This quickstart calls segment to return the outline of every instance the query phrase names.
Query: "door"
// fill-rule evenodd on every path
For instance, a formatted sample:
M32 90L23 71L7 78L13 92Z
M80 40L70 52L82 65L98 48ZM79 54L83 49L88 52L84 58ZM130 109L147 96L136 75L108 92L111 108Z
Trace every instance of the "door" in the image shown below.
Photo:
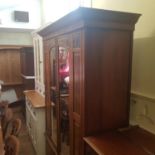
M63 36L62 35L59 39L58 37L58 48L59 46L58 52L59 58L58 62L59 78L58 77L59 82L60 96L59 100L60 106L60 122L59 120L60 126L60 137L61 151L61 155L69 155L70 153L70 139L69 132L70 134L69 116L70 118L69 107L70 103L69 102L69 97L70 91L69 93L70 79L70 68L69 63L70 51L69 36L67 35Z
M59 69L58 71L59 63L59 59L58 47L55 46L50 49L50 75L50 102L51 104L50 109L51 127L50 137L53 145L56 150L57 154L59 154L60 150L60 122L59 124L60 116L60 97L59 80Z
M58 47L56 44L55 40L50 40L44 44L47 45L43 48L45 48L45 93L46 111L46 149L47 155L59 155L60 151L60 129L59 125L60 115L60 100L59 95L60 97L59 84L59 78L58 73L59 75L58 68L59 61L58 56Z
M69 132L70 134L69 115L69 62L69 55L70 49L68 44L69 40L67 36L63 36L59 38L54 40L50 40L47 46L46 45L45 60L45 83L46 88L45 86L46 114L46 141L47 155L69 155L70 153L70 139Z

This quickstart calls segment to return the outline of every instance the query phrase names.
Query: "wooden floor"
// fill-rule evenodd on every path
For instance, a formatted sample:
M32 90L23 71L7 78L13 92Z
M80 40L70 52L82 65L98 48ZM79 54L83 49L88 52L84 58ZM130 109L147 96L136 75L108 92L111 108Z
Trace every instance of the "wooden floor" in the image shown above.
M12 108L14 113L14 118L20 118L22 121L22 127L21 131L19 135L20 146L19 155L36 155L36 154L33 147L32 143L28 134L28 132L26 126L25 117L23 111L24 109L21 107L14 107Z

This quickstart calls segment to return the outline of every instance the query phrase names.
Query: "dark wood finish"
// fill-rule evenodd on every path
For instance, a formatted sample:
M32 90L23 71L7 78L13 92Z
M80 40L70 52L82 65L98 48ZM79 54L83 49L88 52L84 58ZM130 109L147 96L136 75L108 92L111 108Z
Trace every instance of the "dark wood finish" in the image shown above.
M26 76L34 76L34 56L33 47L25 47L21 48L21 74L22 74Z
M27 75L32 75L32 72L34 77L34 66L32 62L33 62L33 51L32 53L33 48L29 46L25 46L1 45L0 48L0 79L5 82L4 83L2 87L4 92L5 91L13 88L16 92L18 99L19 100L24 98L23 93L23 89L33 89L34 87L34 78L29 80L29 79L22 78L21 75L22 74L26 76ZM26 88L23 88L23 84L24 82L24 87ZM26 65L27 62L27 68L25 67ZM26 55L27 53L28 55L28 56ZM26 58L26 59L24 58L25 56ZM29 81L31 82L26 82Z
M90 104L86 104L86 110L87 116L86 114L85 120L89 120L86 126L85 131L88 135L99 131L111 129L126 126L128 125L129 97L130 74L131 56L131 36L130 31L119 31L113 30L109 31L105 31L98 29L89 29L86 33L86 48L85 63L85 80L85 86L86 91L85 96L85 101ZM97 51L103 51L101 52L95 52ZM96 39L94 42L94 37ZM91 116L94 114L94 117ZM94 125L91 124L94 122Z
M103 155L101 154L108 155L132 155L130 154L137 155L147 155L154 154L155 148L154 150L155 142L155 135L148 132L141 128L137 127L133 127L131 128L126 129L123 131L112 131L101 134L95 136L85 137L84 140L86 144L85 155Z
M13 112L11 108L6 108L5 112L4 110L4 115L1 119L2 128L3 132L3 137L5 140L7 132L8 128L9 125L13 118Z
M141 128L137 126L135 126L128 130L125 130L121 131L122 136L123 135L133 143L137 146L141 147L141 148L149 154L154 154L155 152L155 134L153 134L149 132L144 129Z
M2 86L2 91L6 91L10 89L14 89L16 92L17 96L19 100L23 98L23 93L22 95L23 88L22 84L21 71L20 52L20 48L22 47L18 47L14 46L15 47L8 46L2 47L4 46L0 46L0 80L4 81L4 84Z
M5 135L3 136L5 140L6 140L6 139L9 135L13 135L17 137L18 137L21 130L22 123L20 119L18 118L9 120L11 119L9 118L6 119L10 119L6 121L8 121L8 124L3 132ZM13 116L10 117L14 116L12 115L14 113L10 114Z
M15 49L13 48L9 49L9 46L8 48L2 49L0 49L0 78L3 82L4 80L4 84L15 84L22 83L22 80L20 74L21 70L20 53L20 49Z
M34 88L34 54L33 47L24 47L22 48L21 49L21 74L24 86L24 90L33 90Z
M102 155L102 154L107 155L122 155L124 154L129 155L133 154L148 155L148 154L138 147L133 144L125 138L118 133L116 132L108 132L110 133L105 133L102 135L85 138L86 143L89 144L89 145L97 154Z
M0 154L3 155L4 155L4 147L3 134L1 124L0 122Z
M35 86L34 82L35 84L35 80L34 77L30 79L27 79L23 77L24 90L33 90Z
M51 83L53 83L52 78L54 76L53 71L51 72L53 66L50 62L52 58L50 54L52 48L55 48L57 54L55 59L57 65L56 70L56 78L55 76L56 83L52 89L57 95L59 101L61 92L59 87L60 77L58 69L61 62L59 59L59 51L62 46L69 52L69 101L68 106L69 110L70 138L70 155L84 155L84 142L82 137L91 135L105 131L122 127L125 127L129 125L129 107L130 93L131 71L132 47L134 26L140 16L139 14L127 13L88 8L79 8L52 24L39 31L39 35L43 36L45 56L45 90L46 112L46 118L47 138L48 136L47 145L47 155L50 155L49 150L53 149L54 145L50 139L51 125L52 122L51 117L51 95ZM57 102L57 114L60 118L60 102ZM57 151L59 155L62 147L58 146L53 152ZM58 127L60 127L60 123L58 118ZM61 136L58 130L58 138ZM138 151L134 147L133 150ZM51 143L52 147L49 147Z
M20 143L17 137L16 137L12 135L8 136L5 142L5 155L19 155L19 147Z
M21 130L21 128L22 124L21 119L18 118L14 119L11 123L11 135L18 136Z

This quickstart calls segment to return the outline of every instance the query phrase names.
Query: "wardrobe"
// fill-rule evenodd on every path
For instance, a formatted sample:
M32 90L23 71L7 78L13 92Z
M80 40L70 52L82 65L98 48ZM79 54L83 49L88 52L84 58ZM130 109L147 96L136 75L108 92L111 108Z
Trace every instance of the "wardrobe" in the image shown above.
M133 33L135 26L140 14L120 12L107 10L80 7L53 23L45 27L38 32L43 38L45 77L46 129L45 138L46 136L46 155L84 155L85 146L83 138L89 136L121 128L128 127L129 123L130 90L131 80L132 49L133 43Z

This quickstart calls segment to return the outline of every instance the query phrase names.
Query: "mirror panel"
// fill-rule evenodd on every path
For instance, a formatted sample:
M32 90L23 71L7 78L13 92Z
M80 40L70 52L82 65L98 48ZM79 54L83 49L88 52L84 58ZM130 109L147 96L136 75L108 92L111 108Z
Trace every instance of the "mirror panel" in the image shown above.
M57 92L58 92L57 83L56 78L57 80L57 68L58 64L57 63L57 59L56 61L57 57L56 49L57 48L53 47L50 52L50 58L51 74L51 90L50 88L51 94L51 138L57 148L57 142L58 144L57 138L58 140L57 134L58 136L58 130L57 126L58 122L58 103L59 101L58 96L59 96Z
M60 46L59 49L59 80L60 98L60 119L61 137L61 155L69 155L69 112L68 108L69 104L69 51L66 47L62 46Z

